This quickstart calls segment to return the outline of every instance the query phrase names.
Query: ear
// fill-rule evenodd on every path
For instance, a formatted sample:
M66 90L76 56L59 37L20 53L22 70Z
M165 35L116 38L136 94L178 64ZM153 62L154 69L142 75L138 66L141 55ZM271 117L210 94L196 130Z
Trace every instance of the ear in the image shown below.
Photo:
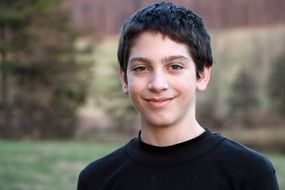
M208 83L210 79L211 73L211 66L207 67L204 67L204 69L201 73L200 71L199 74L200 78L197 81L197 88L196 86L197 91L204 91L207 87Z
M121 68L119 71L120 75L121 85L123 91L127 96L128 94L128 85L126 79L126 74Z

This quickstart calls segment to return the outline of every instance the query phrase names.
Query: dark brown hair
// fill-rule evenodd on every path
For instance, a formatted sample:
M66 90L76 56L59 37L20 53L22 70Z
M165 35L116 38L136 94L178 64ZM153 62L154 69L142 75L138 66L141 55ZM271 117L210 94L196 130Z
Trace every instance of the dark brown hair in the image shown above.
M177 42L186 44L194 62L195 61L197 78L199 78L199 72L203 71L204 67L208 67L212 65L213 61L210 42L210 37L205 27L201 18L190 9L170 2L162 2L160 3L152 4L139 10L127 19L123 25L119 42L117 56L121 69L126 72L130 51L135 40L141 33L147 31L160 33L169 37L173 40Z

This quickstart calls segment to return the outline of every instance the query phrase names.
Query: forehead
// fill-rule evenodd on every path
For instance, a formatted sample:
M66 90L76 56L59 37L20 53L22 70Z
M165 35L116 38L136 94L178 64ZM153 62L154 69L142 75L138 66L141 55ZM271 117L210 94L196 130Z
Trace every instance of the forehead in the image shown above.
M156 32L143 32L137 36L130 50L129 59L130 59L135 56L150 58L159 58L163 57L176 56L180 55L186 57L191 58L190 54L186 45L187 44L177 42L173 40L169 37L160 33Z

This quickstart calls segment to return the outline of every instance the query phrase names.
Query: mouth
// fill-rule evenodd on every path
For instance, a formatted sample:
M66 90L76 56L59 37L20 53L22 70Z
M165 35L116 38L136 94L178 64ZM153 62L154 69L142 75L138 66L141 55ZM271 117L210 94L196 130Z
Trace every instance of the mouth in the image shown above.
M167 97L165 98L147 98L145 99L148 105L153 108L161 108L165 107L169 104L171 103L174 98L175 97Z

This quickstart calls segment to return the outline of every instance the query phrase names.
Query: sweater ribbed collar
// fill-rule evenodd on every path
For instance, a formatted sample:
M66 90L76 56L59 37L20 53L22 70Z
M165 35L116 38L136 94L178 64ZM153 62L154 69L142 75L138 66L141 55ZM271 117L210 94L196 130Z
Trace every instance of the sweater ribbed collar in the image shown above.
M148 144L144 143L141 139L139 133L138 137L131 140L127 147L127 153L131 159L137 162L147 165L151 167L158 167L160 168L176 166L178 164L182 164L200 156L206 153L211 149L217 145L220 141L224 139L220 134L216 134L211 132L210 130L206 129L202 134L194 138L184 142L169 146L161 147Z

